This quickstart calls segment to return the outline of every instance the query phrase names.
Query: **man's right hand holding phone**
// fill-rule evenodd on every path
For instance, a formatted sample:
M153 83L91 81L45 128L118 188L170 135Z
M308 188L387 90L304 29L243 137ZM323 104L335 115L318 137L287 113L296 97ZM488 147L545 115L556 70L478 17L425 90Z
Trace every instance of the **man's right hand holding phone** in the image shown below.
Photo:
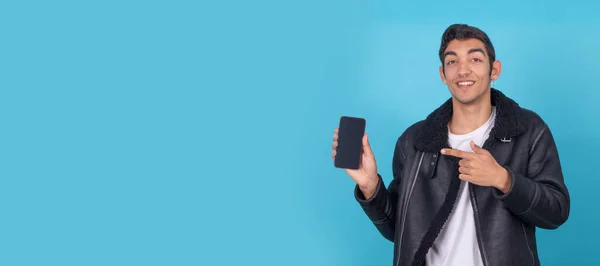
M368 135L364 134L362 141L362 151L359 169L344 169L350 177L354 180L365 197L365 199L370 199L376 191L379 180L375 158L368 141ZM335 160L337 145L338 147L338 127L334 130L332 150L332 159Z

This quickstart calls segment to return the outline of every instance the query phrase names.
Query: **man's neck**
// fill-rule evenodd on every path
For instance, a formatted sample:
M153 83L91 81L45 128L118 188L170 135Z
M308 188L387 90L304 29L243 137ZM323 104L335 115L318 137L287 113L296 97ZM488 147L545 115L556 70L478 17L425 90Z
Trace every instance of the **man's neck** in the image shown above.
M453 99L453 114L448 126L452 134L466 134L475 130L487 122L491 115L492 107L489 94L484 96L478 101L468 105L462 104Z

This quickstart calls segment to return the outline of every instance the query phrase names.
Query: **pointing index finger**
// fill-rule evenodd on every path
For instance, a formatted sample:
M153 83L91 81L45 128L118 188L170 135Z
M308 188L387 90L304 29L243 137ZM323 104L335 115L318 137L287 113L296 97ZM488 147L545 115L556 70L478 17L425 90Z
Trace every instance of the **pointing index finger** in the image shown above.
M441 153L445 155L452 156L465 159L471 159L473 158L475 154L470 152L460 151L462 150L450 149L443 149L442 148Z

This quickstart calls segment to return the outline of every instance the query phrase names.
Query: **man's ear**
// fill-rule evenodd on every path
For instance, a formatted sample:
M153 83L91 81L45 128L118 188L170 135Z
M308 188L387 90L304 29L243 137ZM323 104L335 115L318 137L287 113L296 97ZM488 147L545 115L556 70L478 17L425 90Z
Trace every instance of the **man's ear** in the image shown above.
M439 67L440 77L443 83L447 85L447 81L445 77L444 70L443 66L441 66Z
M497 80L500 75L502 67L501 61L497 60L493 62L492 66L490 79L493 80Z

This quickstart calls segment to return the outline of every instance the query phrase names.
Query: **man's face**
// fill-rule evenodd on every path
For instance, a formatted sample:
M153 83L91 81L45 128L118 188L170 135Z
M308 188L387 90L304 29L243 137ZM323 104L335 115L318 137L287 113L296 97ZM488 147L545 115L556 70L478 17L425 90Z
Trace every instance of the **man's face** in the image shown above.
M440 67L440 74L443 82L448 85L450 92L457 101L463 104L471 104L476 102L489 90L491 79L496 79L499 75L501 66L499 61L495 61L490 67L489 56L486 51L484 43L477 39L468 39L466 40L452 40L448 45L444 53L443 67ZM490 68L493 69L490 75Z

